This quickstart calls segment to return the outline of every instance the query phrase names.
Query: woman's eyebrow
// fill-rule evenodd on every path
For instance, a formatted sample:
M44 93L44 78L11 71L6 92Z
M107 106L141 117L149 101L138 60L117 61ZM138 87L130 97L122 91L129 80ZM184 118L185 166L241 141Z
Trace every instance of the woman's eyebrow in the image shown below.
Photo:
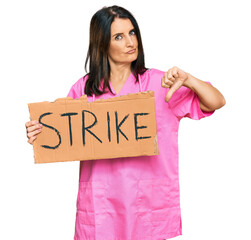
M113 37L117 35L122 35L124 33L117 33L112 36ZM130 30L129 31L129 32L134 31L136 30L133 28Z
M114 36L124 34L122 33L117 33L112 36L113 37Z

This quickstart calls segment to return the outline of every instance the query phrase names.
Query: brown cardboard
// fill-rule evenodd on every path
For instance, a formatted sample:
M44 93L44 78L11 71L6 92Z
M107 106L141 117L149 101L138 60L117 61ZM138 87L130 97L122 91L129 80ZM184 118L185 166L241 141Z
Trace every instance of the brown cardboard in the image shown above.
M60 98L53 102L48 102L32 103L28 104L30 113L31 120L37 120L44 125L41 132L33 143L35 163L44 163L53 162L90 160L111 158L126 157L145 155L158 155L158 150L156 128L155 104L153 91L148 91L134 94L130 94L113 98L97 100L91 103L87 101L86 94L79 99L65 98ZM95 116L97 121L95 122Z

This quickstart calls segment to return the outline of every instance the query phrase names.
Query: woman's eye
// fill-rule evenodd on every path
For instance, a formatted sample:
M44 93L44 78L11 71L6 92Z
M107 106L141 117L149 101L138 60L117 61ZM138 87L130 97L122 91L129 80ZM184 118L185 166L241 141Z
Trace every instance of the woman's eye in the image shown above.
M133 29L130 33L131 35L135 35L135 31Z
M117 35L115 38L115 40L119 40L123 37L121 35Z

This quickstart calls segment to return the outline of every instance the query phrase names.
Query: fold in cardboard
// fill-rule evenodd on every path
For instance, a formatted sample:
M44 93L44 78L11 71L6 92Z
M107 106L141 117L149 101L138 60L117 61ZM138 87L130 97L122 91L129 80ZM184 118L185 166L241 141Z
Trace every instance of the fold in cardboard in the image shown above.
M28 104L30 113L31 120L37 120L43 125L41 133L37 135L37 138L33 144L35 163L45 163L54 162L73 161L92 160L149 155L158 155L158 150L156 126L155 103L153 90L139 93L126 95L107 99L100 99L93 102L88 102L86 94L79 99L65 98L60 98L53 102L48 102L32 103Z

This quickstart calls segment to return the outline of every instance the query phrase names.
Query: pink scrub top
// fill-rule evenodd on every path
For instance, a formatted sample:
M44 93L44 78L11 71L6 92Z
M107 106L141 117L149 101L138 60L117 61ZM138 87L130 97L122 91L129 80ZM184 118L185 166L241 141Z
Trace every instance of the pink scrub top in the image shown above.
M155 104L157 127L157 134L159 150L159 155L97 160L80 161L80 167L79 188L77 202L77 207L75 231L75 240L160 240L172 238L182 234L182 229L180 203L178 149L178 133L180 120L185 117L197 120L211 115L215 112L205 112L200 109L200 102L198 97L195 92L188 88L183 86L175 92L168 103L165 102L165 97L169 89L161 87L161 82L164 72L156 69L148 69L143 75L139 76L139 82L135 83L135 77L131 73L118 95L112 95L109 91L101 96L96 96L88 97L89 102L101 98L105 99L117 96L151 90L155 92ZM88 75L79 79L72 87L68 95L69 97L78 98L84 94L85 83L88 77ZM113 92L116 93L111 85L110 85Z

